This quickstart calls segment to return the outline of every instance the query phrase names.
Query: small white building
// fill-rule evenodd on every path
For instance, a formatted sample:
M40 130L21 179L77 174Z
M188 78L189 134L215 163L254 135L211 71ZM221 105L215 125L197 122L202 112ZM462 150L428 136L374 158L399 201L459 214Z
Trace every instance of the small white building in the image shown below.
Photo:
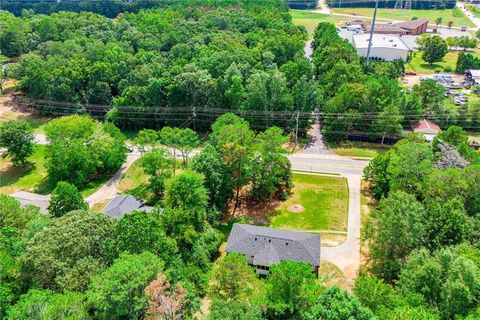
M379 58L388 61L392 61L396 59L402 59L406 61L408 56L409 50L407 46L400 37L396 36L380 34L373 34L372 41L370 56L372 58ZM368 49L370 36L369 34L362 34L358 35L354 35L352 41L353 46L355 47L359 56L366 57Z

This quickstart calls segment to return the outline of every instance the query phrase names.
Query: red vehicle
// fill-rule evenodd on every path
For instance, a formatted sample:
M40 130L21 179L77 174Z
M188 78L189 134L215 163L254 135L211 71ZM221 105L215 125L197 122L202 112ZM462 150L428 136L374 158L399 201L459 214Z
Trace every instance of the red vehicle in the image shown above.
M413 71L409 71L404 73L406 74L404 75L417 75L417 73Z

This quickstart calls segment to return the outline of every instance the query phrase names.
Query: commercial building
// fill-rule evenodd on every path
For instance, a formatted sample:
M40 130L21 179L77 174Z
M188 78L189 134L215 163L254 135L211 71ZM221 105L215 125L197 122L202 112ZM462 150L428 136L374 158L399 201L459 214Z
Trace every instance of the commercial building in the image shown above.
M249 264L253 266L258 274L267 275L271 266L284 260L288 260L309 263L312 267L312 272L318 273L318 269L320 265L320 235L313 234L302 232L283 230L235 223L229 236L226 249L227 253L234 252L239 253L245 256Z
M421 35L427 31L429 19L424 18L420 19L394 23L375 23L374 33L378 34L403 35ZM360 19L354 19L347 24L352 25L358 25L362 26L363 31L367 33L371 31L371 23L372 22Z
M406 61L409 53L409 49L406 44L402 41L400 37L396 36L374 34L372 38L372 42L370 54L370 58L376 58L381 59L387 61L392 61L396 59L402 59ZM353 45L356 49L359 56L366 57L368 49L370 36L369 34L362 34L358 35L353 35L352 42Z

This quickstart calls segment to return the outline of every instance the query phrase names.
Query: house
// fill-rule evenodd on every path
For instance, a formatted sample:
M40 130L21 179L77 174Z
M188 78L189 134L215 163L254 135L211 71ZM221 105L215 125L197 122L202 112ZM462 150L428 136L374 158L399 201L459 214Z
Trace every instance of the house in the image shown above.
M386 61L392 61L396 59L402 59L406 61L409 53L409 49L406 44L402 41L400 37L396 36L373 34L370 55L371 58L377 58L382 59ZM354 35L352 39L352 44L356 49L359 56L366 57L368 49L370 38L370 34L363 34L359 35Z
M149 212L153 210L153 207L151 206L144 205L144 201L134 196L130 195L117 195L101 212L113 218L117 218L119 219L130 213L135 210L140 211L144 211Z
M40 209L40 213L45 214L49 213L48 212L48 208L50 200L50 195L44 195L23 191L18 191L20 192L13 193L11 196L15 198L16 200L20 202L22 208L23 207L30 205L38 207Z
M226 248L226 253L233 252L242 254L248 259L248 263L253 266L258 274L267 275L271 266L284 260L288 260L309 263L312 267L312 272L318 273L318 269L320 265L320 235L294 231L290 231L250 225L235 223L229 236Z
M441 128L436 124L426 119L423 119L417 123L413 126L413 132L422 133L426 140L431 142L436 135L441 132Z
M374 33L378 34L403 35L420 35L426 32L428 27L429 20L425 18L420 19L406 21L393 23L375 23ZM355 19L347 23L350 25L353 24L362 26L364 32L371 32L371 23L372 22L360 19Z

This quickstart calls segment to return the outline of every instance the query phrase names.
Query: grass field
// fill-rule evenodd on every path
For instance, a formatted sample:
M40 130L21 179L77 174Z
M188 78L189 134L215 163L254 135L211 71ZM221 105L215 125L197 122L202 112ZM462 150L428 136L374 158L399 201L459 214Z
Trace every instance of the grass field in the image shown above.
M289 10L290 14L292 15L294 24L298 25L302 25L306 27L307 31L308 31L309 37L312 37L315 29L319 22L330 22L337 25L342 25L345 21L349 20L347 17L328 15L312 12L301 10Z
M407 63L406 67L406 71L414 71L420 74L432 74L436 73L436 70L444 71L447 66L451 68L451 70L455 70L457 58L458 58L458 51L449 51L445 57L444 57L443 61L434 63L430 65L422 59L422 51L417 51L413 53L411 61Z
M271 221L271 226L276 228L306 230L332 230L347 231L348 207L348 188L346 179L342 178L299 174L293 174L293 180L294 184L293 193L291 197L273 211ZM297 205L301 205L305 209L301 212L293 212L297 210L291 209Z
M480 8L478 8L474 5L467 5L465 6L475 17L480 18Z
M377 17L382 19L399 20L403 21L410 20L414 17L421 18L428 18L431 24L435 24L435 20L440 17L442 20L442 25L447 25L448 21L452 21L454 27L459 27L463 26L474 27L473 23L465 15L461 10L448 9L440 10L414 10L386 9L378 8ZM334 8L332 12L342 14L348 14L371 17L373 16L373 8Z
M328 146L332 151L341 156L346 156L364 158L373 158L389 149L388 145L381 146L380 144L369 143L355 142L347 142L349 143L333 144Z
M30 166L22 167L14 167L11 163L9 159L0 158L0 192L8 194L11 194L21 190L30 191L35 191L44 193L48 193L50 188L48 188L47 171L45 165L45 152L46 146L40 145L36 145L34 153L28 160L32 163Z

